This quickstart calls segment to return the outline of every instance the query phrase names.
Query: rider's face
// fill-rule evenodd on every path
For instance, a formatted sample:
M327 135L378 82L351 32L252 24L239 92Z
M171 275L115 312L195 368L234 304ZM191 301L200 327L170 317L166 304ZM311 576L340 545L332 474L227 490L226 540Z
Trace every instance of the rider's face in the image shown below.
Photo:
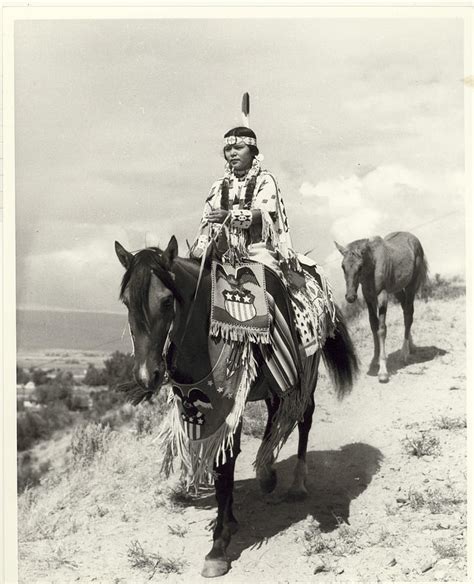
M231 145L226 145L224 148L224 154L227 161L233 171L242 172L250 169L252 165L253 156L249 146L243 143L238 143Z

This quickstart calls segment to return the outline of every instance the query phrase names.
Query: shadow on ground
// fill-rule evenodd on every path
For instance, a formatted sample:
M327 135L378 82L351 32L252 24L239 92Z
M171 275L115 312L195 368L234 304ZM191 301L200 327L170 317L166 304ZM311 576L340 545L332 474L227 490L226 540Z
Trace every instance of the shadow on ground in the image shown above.
M394 351L387 356L387 368L389 375L394 375L400 370L414 364L423 363L434 360L437 357L447 354L446 350L433 346L422 346L418 347L415 347L414 351L409 357L407 362L404 361L401 350ZM371 364L367 372L367 376L378 376L379 366Z
M409 357L407 362L403 361L401 350L394 351L387 356L387 368L389 372L393 374L404 368L414 364L428 362L434 360L436 357L446 355L448 351L434 346L417 346Z
M291 484L297 458L293 456L276 464L275 468L278 474L278 487L271 496L261 495L256 478L236 481L234 491L234 511L241 528L233 537L227 553L232 561L237 559L246 548L259 547L268 539L282 532L310 515L318 521L321 531L329 532L337 528L342 521L349 523L351 501L358 497L367 487L380 468L383 457L381 451L367 444L356 443L347 445L336 451L312 451L307 453L308 473L307 487L309 495L304 501L289 501L285 499L285 494ZM192 505L198 507L215 507L214 495L207 494L193 501Z

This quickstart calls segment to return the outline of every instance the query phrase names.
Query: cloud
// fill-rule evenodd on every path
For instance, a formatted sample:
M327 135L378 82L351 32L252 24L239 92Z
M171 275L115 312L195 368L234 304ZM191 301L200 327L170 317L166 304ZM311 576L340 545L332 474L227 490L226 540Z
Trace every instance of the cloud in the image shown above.
M393 231L411 231L420 238L434 272L457 274L464 273L465 251L464 228L464 173L460 170L435 169L429 172L399 164L387 164L371 169L362 176L355 174L324 180L314 184L307 181L300 184L299 193L307 212L315 213L320 221L326 223L329 236L344 245L354 240L377 235L383 236ZM328 266L329 273L339 289L343 284L340 273L338 253L331 248L322 262Z
M349 216L341 217L335 220L332 226L331 231L335 239L342 242L347 243L354 240L364 238L369 234L373 234L378 231L384 217L381 212L370 208L361 208L354 212Z
M361 207L363 202L363 196L362 192L363 182L358 176L353 175L347 178L342 177L337 179L323 181L314 186L308 182L304 182L301 186L299 190L301 194L304 198L316 198L322 206L321 210L317 213L322 214L324 209L327 215L335 215L353 210Z
M45 306L59 306L72 309L79 308L86 310L118 310L120 306L117 299L118 288L123 271L116 257L113 246L114 239L126 239L126 233L115 226L103 226L99 232L84 226L82 232L84 239L78 240L70 239L67 247L51 249L49 245L40 249L33 246L27 255L18 259L17 268L18 279L21 283L17 290L17 301L20 306L40 305Z
M146 231L155 232L162 247L174 233L184 256L186 239L194 237L209 186L222 172L221 134L240 122L239 101L242 90L251 92L252 118L268 168L276 173L287 205L293 237L298 249L314 248L319 260L330 254L334 236L346 242L370 231L382 234L394 229L405 229L455 208L463 209L462 166L464 161L463 118L463 43L461 19L379 19L250 19L246 24L246 44L242 45L242 23L238 20L181 19L61 21L22 21L16 31L15 62L15 113L18 298L39 304L113 307L121 269L112 250L115 238L129 249L143 248ZM464 249L462 225L448 234L451 240L425 236L433 261L445 261L436 250Z

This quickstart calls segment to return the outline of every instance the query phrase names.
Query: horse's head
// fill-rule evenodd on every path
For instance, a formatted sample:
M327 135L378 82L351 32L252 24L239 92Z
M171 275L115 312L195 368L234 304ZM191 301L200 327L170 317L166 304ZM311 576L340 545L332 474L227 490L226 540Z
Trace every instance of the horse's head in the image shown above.
M343 256L342 264L346 285L346 293L345 297L347 302L352 303L356 300L358 288L360 283L364 265L364 258L367 247L367 239L363 240L358 240L351 243L344 247L335 242L336 247Z
M174 275L171 269L178 252L177 241L173 235L165 251L155 247L143 249L134 254L130 253L119 243L115 241L115 249L119 260L126 270L122 280L120 298L127 307L130 330L133 342L135 357L134 376L137 383L148 392L152 393L160 387L164 380L166 369L163 353L166 340L175 314L174 301L180 297L174 283Z

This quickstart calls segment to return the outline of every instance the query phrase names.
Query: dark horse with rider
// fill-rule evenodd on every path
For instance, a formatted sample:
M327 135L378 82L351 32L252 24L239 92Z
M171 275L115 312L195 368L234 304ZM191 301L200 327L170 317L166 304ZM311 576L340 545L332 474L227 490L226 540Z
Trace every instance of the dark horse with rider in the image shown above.
M297 464L290 492L295 497L305 497L306 452L315 404L314 398L320 357L324 360L340 398L351 390L358 368L358 361L342 315L334 300L330 286L323 272L312 260L295 252L292 245L285 207L275 177L263 167L254 132L244 125L225 133L223 150L226 163L224 176L214 183L206 200L199 231L186 258L179 257L176 239L172 236L166 249L150 247L133 254L116 242L116 252L125 270L119 295L127 307L135 357L134 381L127 386L129 397L135 403L150 397L166 383L169 388L170 408L161 436L164 451L163 468L169 475L175 460L180 465L184 479L191 488L213 480L217 499L217 518L214 527L212 548L205 559L202 575L208 577L224 575L229 569L226 549L238 525L232 509L235 462L239 453L242 419L246 401L266 400L268 419L255 464L257 476L263 492L272 492L278 480L273 465L280 449L296 425L299 433Z

